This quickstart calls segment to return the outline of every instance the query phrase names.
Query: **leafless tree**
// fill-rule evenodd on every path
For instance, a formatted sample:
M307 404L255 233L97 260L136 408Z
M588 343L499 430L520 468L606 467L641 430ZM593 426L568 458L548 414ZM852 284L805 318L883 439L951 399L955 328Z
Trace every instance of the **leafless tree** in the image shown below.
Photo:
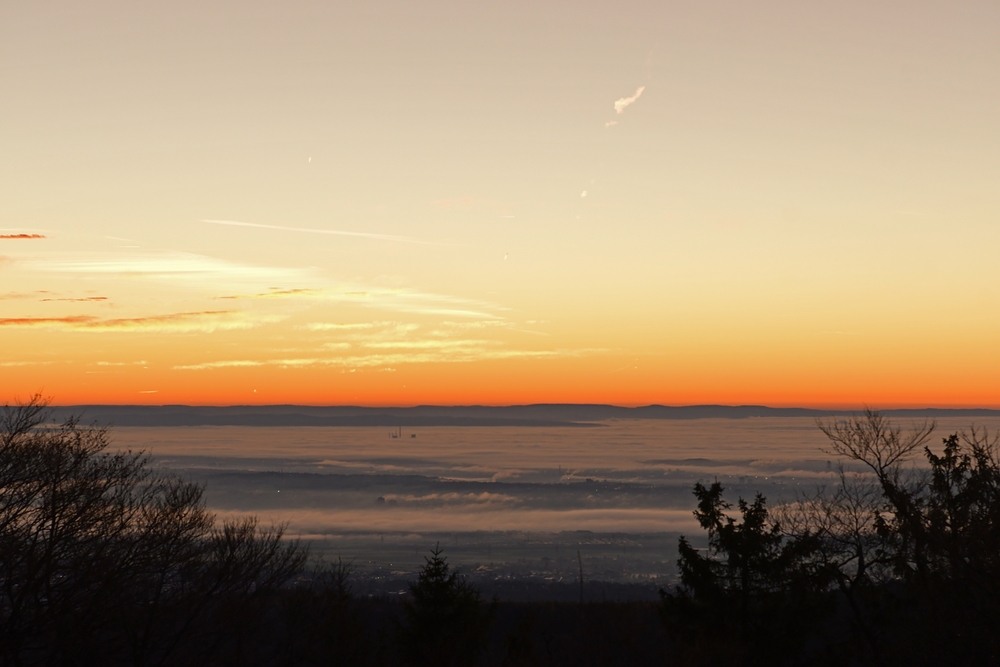
M783 533L791 538L813 535L816 548L812 555L820 567L831 574L832 581L847 602L857 626L877 663L880 649L866 600L876 587L892 579L893 573L887 536L879 528L879 516L886 508L881 486L871 473L845 471L842 464L838 469L835 483L798 496L791 502L775 507L775 514Z
M19 665L51 660L71 664L87 656L126 656L132 665L169 663L178 646L191 636L200 615L221 596L242 598L281 585L302 568L307 554L299 545L282 540L282 527L260 530L255 519L215 525L214 517L205 509L202 486L153 470L148 455L130 451L112 452L107 429L83 425L74 417L58 425L48 424L47 402L37 395L0 413L0 664Z
M916 425L908 432L904 433L901 427L893 425L890 420L877 411L866 409L860 417L842 420L818 421L817 425L830 441L830 451L841 457L862 463L872 470L880 482L895 481L898 477L902 466L918 448L925 444L936 427L936 422L928 421Z
M831 452L851 461L859 462L870 470L881 489L882 503L874 512L875 529L884 540L896 542L891 545L885 543L886 553L894 556L893 563L898 574L909 576L912 572L923 579L928 575L927 546L928 539L922 513L922 491L927 485L926 476L912 468L903 468L913 454L928 441L936 426L933 421L916 424L907 432L876 411L867 409L862 416L846 420L818 422L818 426L829 439Z

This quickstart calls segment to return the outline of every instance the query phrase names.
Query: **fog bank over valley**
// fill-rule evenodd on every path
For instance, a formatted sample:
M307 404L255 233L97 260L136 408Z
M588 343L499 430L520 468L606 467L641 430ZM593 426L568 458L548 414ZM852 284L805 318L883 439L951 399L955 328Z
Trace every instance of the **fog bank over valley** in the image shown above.
M266 522L288 523L288 533L310 541L315 554L352 561L360 585L390 590L418 569L429 549L439 542L467 575L498 581L513 578L554 582L575 580L578 550L588 579L616 582L662 582L674 577L677 534L703 539L694 519L693 483L720 480L732 501L761 492L774 504L833 481L839 463L824 451L826 441L813 416L781 417L606 420L584 429L578 426L322 426L114 426L112 433L116 447L146 450L158 466L205 484L208 506L221 516L257 515ZM939 437L969 427L973 421L964 416L937 418ZM975 418L976 425L1000 429L1000 416ZM895 418L904 429L913 419Z

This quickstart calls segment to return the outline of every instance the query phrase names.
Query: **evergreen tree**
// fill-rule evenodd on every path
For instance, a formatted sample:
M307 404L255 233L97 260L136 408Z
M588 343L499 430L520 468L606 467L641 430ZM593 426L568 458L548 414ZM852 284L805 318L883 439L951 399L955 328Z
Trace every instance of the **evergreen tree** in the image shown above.
M741 515L738 519L727 514L732 505L724 500L722 484L716 482L708 487L698 482L693 489L699 504L694 515L708 534L708 550L697 550L683 535L679 541L679 565L682 587L673 593L661 592L664 616L680 641L701 656L735 664L779 664L785 658L795 658L813 623L823 616L831 574L816 556L818 543L812 532L789 538L771 517L764 497L758 493L752 503L740 498L737 506Z
M399 646L407 663L416 666L463 667L473 665L485 646L487 632L495 614L496 600L488 605L484 604L478 590L451 571L442 550L438 544L431 552L415 583L410 585L411 598L404 602L405 624L398 627Z

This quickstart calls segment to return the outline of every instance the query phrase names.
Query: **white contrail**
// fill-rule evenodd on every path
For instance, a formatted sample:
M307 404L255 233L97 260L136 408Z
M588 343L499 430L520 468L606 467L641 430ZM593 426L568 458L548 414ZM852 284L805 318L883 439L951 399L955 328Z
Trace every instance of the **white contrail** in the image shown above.
M614 102L614 106L616 113L621 114L623 113L625 109L639 99L645 88L645 86L639 86L636 92L633 96L625 98L621 98Z
M431 245L445 245L437 242L426 241L409 237L370 233L310 228L303 228L225 220L205 219L201 222L223 225L248 227L288 231L333 235L357 237L398 242Z

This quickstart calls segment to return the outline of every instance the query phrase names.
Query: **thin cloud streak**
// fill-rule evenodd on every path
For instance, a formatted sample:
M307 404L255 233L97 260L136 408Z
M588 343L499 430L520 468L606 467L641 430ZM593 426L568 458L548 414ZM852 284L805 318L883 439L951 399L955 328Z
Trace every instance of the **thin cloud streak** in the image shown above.
M259 316L252 318L239 311L203 311L134 318L103 319L92 316L82 315L51 318L0 318L0 327L23 328L37 328L66 331L93 332L108 332L209 333L219 330L247 329L279 321L283 318L275 316Z
M363 347L374 349L444 349L467 348L478 348L499 345L499 341L477 340L414 340L410 341L398 341L372 342L364 343Z
M633 96L618 99L614 104L614 107L617 114L622 114L626 108L636 102L642 94L646 86L639 86Z
M202 222L220 225L246 227L306 233L354 237L397 242L427 245L453 245L445 243L417 239L410 237L373 233L311 228L290 227L284 226L236 221L209 219L203 219Z
M317 289L302 288L298 289L275 290L270 292L249 295L230 295L215 297L218 299L227 299L231 300L240 299L274 299L292 297L306 297L319 295L322 291Z
M100 296L95 296L93 297L67 298L48 298L40 299L40 302L99 302L108 301L108 297Z
M507 350L467 348L457 350L451 349L404 354L399 353L345 356L341 357L258 360L242 359L173 366L173 370L206 370L220 368L243 367L282 366L294 367L319 366L350 368L393 367L406 364L439 363L466 363L478 361L524 358L550 358L580 356L590 353L601 353L607 351L596 349L574 350Z
M503 319L494 312L507 309L488 302L436 293L360 285L349 283L324 287L305 287L325 282L318 268L280 268L242 264L191 253L136 253L123 256L92 253L68 253L59 255L18 259L15 263L27 269L42 272L87 275L105 275L126 278L154 278L166 281L188 283L190 287L203 290L207 284L220 290L255 289L262 290L251 293L224 293L216 299L278 300L283 299L313 300L361 305L365 307L404 313L478 319ZM264 285L276 285L284 287L265 290Z
M392 325L392 322L380 322L358 323L347 324L331 323L316 322L303 325L299 325L297 328L313 331L338 331L342 330L346 331L363 330Z
M483 328L506 327L511 326L511 323L497 320L483 320L485 321L461 322L445 321L441 323L441 327L447 327L461 329L478 329Z
M411 333L421 328L421 325L417 323L389 322L384 322L379 330L371 333L358 333L346 334L345 337L350 340L365 342L368 341L395 340L403 339Z
M485 302L442 294L420 292L401 289L390 289L352 285L346 285L338 288L300 289L278 290L248 295L229 295L218 298L227 299L305 299L356 304L371 308L413 314L471 318L491 320L500 320L502 317L486 311L493 310L505 310L502 307ZM303 328L310 328L310 324Z
M266 267L242 264L191 253L139 253L126 256L94 254L81 254L58 255L18 260L18 263L26 268L43 272L89 274L117 274L127 277L153 277L163 279L196 279L200 285L207 283L216 284L226 281L266 281L270 283L315 280L315 270Z

